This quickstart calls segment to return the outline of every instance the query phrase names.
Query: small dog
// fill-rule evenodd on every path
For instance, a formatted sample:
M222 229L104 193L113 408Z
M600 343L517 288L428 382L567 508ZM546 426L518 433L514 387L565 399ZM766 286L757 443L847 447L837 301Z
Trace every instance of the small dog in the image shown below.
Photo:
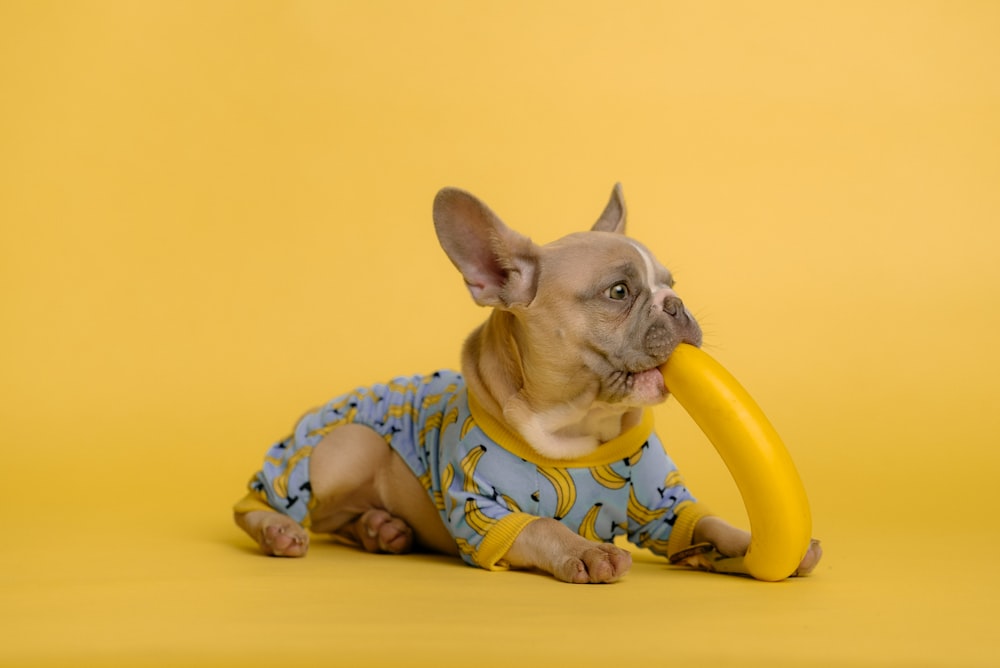
M614 536L627 535L630 542L688 566L712 570L713 558L744 555L750 535L709 514L693 497L653 431L651 407L668 399L660 367L680 342L701 345L701 328L673 289L673 275L641 244L625 236L626 207L618 184L593 228L540 246L505 225L486 205L464 190L442 189L434 199L433 218L440 244L463 277L476 304L493 308L487 320L468 337L462 351L461 374L443 370L427 376L404 377L344 394L300 418L291 436L272 446L248 493L234 508L236 522L271 556L304 556L310 543L307 528L373 552L404 553L418 548L462 557L467 563L489 569L537 569L574 584L618 581L631 567L630 552L614 544ZM812 544L797 573L808 574L820 559L820 547Z

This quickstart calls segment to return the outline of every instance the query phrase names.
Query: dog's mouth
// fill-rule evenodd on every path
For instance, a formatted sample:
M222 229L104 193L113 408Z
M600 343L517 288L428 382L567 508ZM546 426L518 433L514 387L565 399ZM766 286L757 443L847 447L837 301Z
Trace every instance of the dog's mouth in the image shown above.
M665 400L668 394L662 373L658 366L638 371L624 371L619 375L620 381L612 391L613 394L618 394L618 401L629 405L644 406L658 404Z
M631 377L630 381L633 385L638 384L643 385L649 383L663 382L663 375L658 366L656 366L645 370L634 372L628 372Z
M636 370L626 368L614 375L617 382L612 382L612 392L616 391L620 393L619 401L634 405L653 405L665 401L669 395L669 391L666 386L663 374L660 368L673 352L676 345L670 348L670 352L661 358L657 357L648 360ZM700 331L696 331L696 336L685 336L681 342L700 347L701 343ZM645 365L656 359L661 359L655 365L647 367Z
M677 344L681 342L700 347L701 341L700 331L696 330L693 335L689 334L676 341L665 350L648 351L630 360L619 359L603 378L601 398L608 403L617 403L632 406L650 406L665 402L670 395L660 368L669 358ZM612 363L610 356L604 359Z

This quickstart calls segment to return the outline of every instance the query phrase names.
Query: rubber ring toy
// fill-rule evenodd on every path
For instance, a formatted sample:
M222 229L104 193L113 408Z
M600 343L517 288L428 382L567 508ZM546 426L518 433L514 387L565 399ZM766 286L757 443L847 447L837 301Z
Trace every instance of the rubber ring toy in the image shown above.
M742 497L750 524L751 542L745 557L722 558L714 564L713 570L734 573L746 573L759 580L773 582L782 580L794 574L811 544L812 524L808 500L798 472L780 437L755 401L730 373L708 354L693 345L680 344L661 368L666 386L714 446L726 465Z

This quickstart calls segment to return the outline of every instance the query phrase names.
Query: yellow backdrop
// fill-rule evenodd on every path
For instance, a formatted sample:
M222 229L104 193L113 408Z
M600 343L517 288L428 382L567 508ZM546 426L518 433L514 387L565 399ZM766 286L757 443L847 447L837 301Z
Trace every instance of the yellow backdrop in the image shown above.
M516 665L692 662L719 665L986 665L996 660L997 515L1000 264L1000 3L982 2L129 2L7 0L0 4L0 413L4 463L0 488L0 665L250 665L280 661L353 665ZM482 573L442 558L370 558L320 541L306 561L265 560L230 523L229 508L268 446L302 410L360 382L454 365L463 335L482 317L432 236L429 204L438 187L455 184L481 195L508 223L542 242L590 225L619 179L630 207L630 229L676 271L679 291L704 323L707 349L744 383L782 433L803 477L827 556L813 578L776 585L675 571L642 556L626 581L610 587L574 588L531 575ZM744 520L738 494L717 456L675 404L657 410L658 428L698 496L739 523Z

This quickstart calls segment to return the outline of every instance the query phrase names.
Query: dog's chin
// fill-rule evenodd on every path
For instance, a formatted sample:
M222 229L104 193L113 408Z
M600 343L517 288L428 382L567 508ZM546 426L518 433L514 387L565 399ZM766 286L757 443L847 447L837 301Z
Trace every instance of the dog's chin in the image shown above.
M613 373L599 399L608 404L630 407L639 407L656 405L666 400L669 394L666 388L663 376L659 369L655 367L647 370L633 372L621 371Z
M626 399L625 403L637 406L647 406L664 402L668 395L663 376L659 368L655 367L648 370L632 374L631 391Z

